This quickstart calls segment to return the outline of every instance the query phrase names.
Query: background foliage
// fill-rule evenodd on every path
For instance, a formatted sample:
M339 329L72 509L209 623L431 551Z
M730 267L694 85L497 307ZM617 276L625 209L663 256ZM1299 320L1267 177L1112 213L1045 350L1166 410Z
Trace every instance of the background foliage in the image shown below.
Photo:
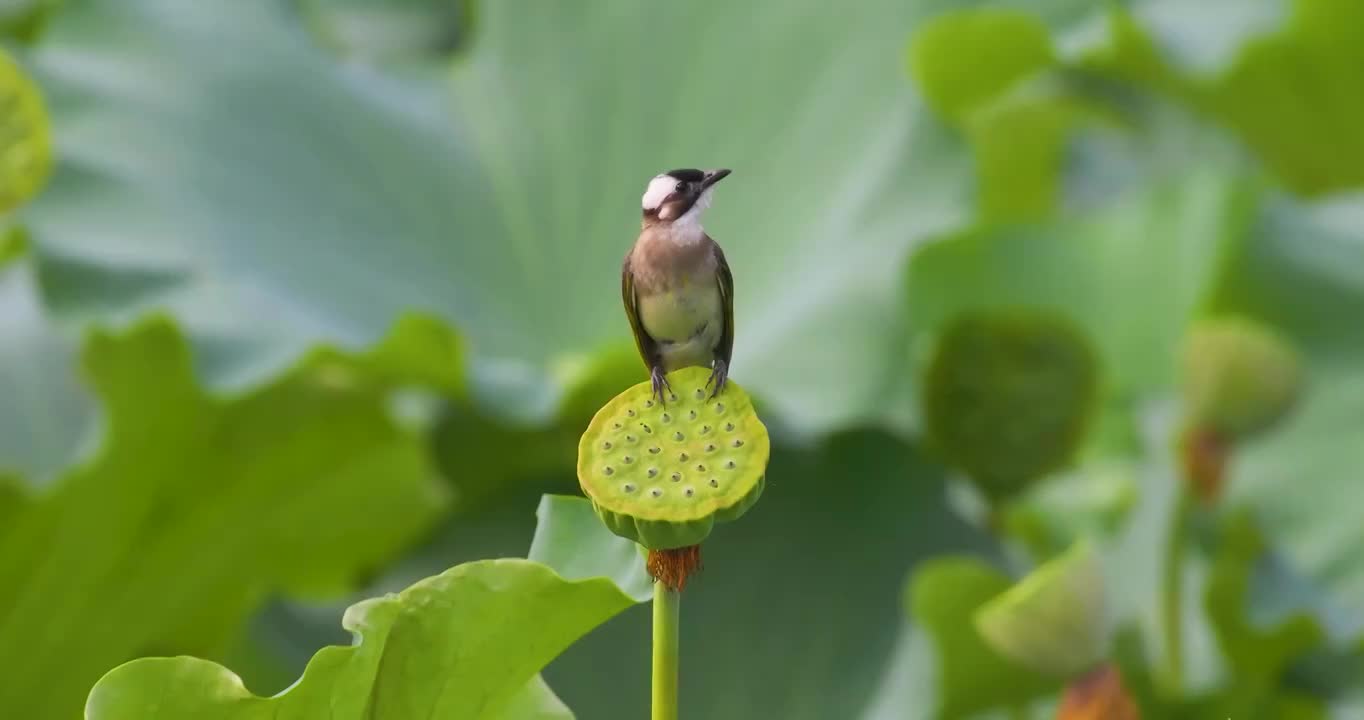
M732 376L753 392L774 435L768 491L744 521L716 529L704 573L688 590L682 650L684 717L951 718L1056 698L1059 685L994 654L973 632L968 615L1079 536L1101 544L1118 659L1147 717L1363 717L1364 526L1356 518L1364 462L1364 6L1355 0L638 3L505 0L476 7L433 0L54 0L2 4L0 23L16 66L0 72L0 196L11 207L0 239L0 715L42 719L72 717L106 671L136 657L197 655L123 666L91 698L101 717L128 717L145 674L153 688L169 672L264 697L290 686L329 643L346 645L345 606L439 576L347 617L383 624L432 591L458 610L491 601L465 580L501 587L508 617L539 617L538 601L584 602L542 654L474 618L412 609L409 626L450 642L390 648L394 657L427 671L450 647L517 664L516 683L493 692L487 678L463 677L468 693L489 692L502 717L639 718L647 705L647 608L626 609L640 594L631 551L597 537L572 504L544 508L531 562L526 557L542 492L573 494L576 437L600 403L642 377L618 299L618 267L636 229L636 198L651 175L676 166L734 167L706 222L735 269L738 331ZM1018 497L994 523L979 513L959 475L925 442L919 406L923 368L941 330L965 310L1042 309L1072 323L1092 343L1100 369L1099 412L1073 462ZM1164 641L1155 613L1167 588L1160 569L1178 487L1178 351L1198 318L1237 313L1263 322L1287 337L1304 359L1305 389L1287 420L1241 446L1231 460L1224 497L1195 516L1185 578L1183 688L1162 687ZM291 693L296 700L329 685L318 664L367 653L329 647ZM432 700L423 710L467 718L469 696Z

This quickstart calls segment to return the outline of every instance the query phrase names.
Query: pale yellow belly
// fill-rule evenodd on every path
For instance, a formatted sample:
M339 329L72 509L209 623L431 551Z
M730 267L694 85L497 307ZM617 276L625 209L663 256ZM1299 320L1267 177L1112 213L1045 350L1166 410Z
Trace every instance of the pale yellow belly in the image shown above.
M697 283L638 299L640 319L647 333L658 342L665 366L668 370L691 365L709 365L723 330L722 304L718 286Z

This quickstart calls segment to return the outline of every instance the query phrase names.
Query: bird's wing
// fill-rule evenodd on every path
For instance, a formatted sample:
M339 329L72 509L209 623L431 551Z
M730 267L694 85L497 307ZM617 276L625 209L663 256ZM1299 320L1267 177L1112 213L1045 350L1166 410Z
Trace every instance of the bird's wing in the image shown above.
M734 336L733 279L731 270L721 247L717 243L713 245L717 261L717 281L721 295L724 325L721 337L715 351L716 357L723 360L727 367L731 364Z
M630 267L631 255L627 254L622 265L621 276L621 290L624 307L634 338L636 346L648 370L652 371L653 367L658 363L657 345L653 338L646 332L639 317L638 300L634 287L633 274Z

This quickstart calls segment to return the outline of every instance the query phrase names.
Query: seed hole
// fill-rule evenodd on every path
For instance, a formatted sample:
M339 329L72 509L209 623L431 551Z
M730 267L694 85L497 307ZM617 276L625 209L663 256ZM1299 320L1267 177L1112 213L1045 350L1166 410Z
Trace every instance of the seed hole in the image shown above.
M623 427L621 423L617 422L613 424L613 429L619 430Z
M613 445L611 442L607 441L603 442L602 446L604 450L608 450L612 449Z
M641 427L646 434L652 434L652 428L647 424L641 422Z
M694 496L695 492L694 488L689 487L684 489L684 494L686 497L690 497Z
M632 418L636 416L636 412L635 410L631 408L632 409L627 409L627 416Z
M623 491L627 493L632 493L636 490L636 486L633 484L627 483L622 486Z
M660 448L656 446L654 447L650 447L649 450L648 450L650 454L658 454L661 452L661 448Z
M725 408L723 403L716 403L714 408L717 413L723 413Z
M658 468L650 467L647 472L647 476L651 478L656 477L658 473Z
M626 441L633 444L637 441L637 437L628 433L625 437Z
M678 454L679 462L686 462L689 458L688 453L684 452Z
M680 472L674 472L670 477L673 482L679 482L682 480L682 476Z
M685 438L684 434L679 431L674 433L674 439L677 441L683 441Z
M709 485L713 488L718 488L719 484L718 479L712 477L709 481Z
M724 427L725 431L730 432L734 430L736 426L732 423L726 423Z
M699 400L704 398L704 390L699 388L694 393L695 397Z
M705 472L706 468L703 464L698 464L696 467L697 471L701 472Z
M703 434L708 434L711 430L711 426L707 425L703 425L700 431L702 435Z
M691 410L690 412L689 410L689 420L694 420L697 418L697 414L695 410Z
M705 446L705 451L709 453L709 452L713 452L716 450L716 446L713 444L709 444Z
M725 469L735 469L736 463L732 460L730 460L725 463Z
M676 394L670 393L669 398L670 402L677 402L678 398Z
M607 466L603 468L603 473L608 476L613 475L615 471L611 466Z
M654 402L651 400L646 400L645 403L645 407L647 408L651 408L654 406Z
M667 412L661 415L662 422L667 423L671 422L671 417Z
M650 491L650 493L653 497L657 498L662 497L663 493L662 489L658 488L655 488Z
M622 458L622 461L626 464L632 464L634 461L634 457L627 455Z
M744 445L744 441L741 439L735 439L732 444L733 447L741 447Z

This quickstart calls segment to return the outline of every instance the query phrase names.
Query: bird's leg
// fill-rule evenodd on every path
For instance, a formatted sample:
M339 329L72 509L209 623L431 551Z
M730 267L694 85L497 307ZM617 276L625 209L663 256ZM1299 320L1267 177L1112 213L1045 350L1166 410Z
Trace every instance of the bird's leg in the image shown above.
M727 363L721 359L717 358L713 361L712 372L705 385L709 387L714 383L714 389L709 397L713 398L720 393L727 379Z
M654 396L658 399L660 406L666 406L664 391L672 392L670 385L666 377L666 373L661 365L653 365L650 372L652 388Z

